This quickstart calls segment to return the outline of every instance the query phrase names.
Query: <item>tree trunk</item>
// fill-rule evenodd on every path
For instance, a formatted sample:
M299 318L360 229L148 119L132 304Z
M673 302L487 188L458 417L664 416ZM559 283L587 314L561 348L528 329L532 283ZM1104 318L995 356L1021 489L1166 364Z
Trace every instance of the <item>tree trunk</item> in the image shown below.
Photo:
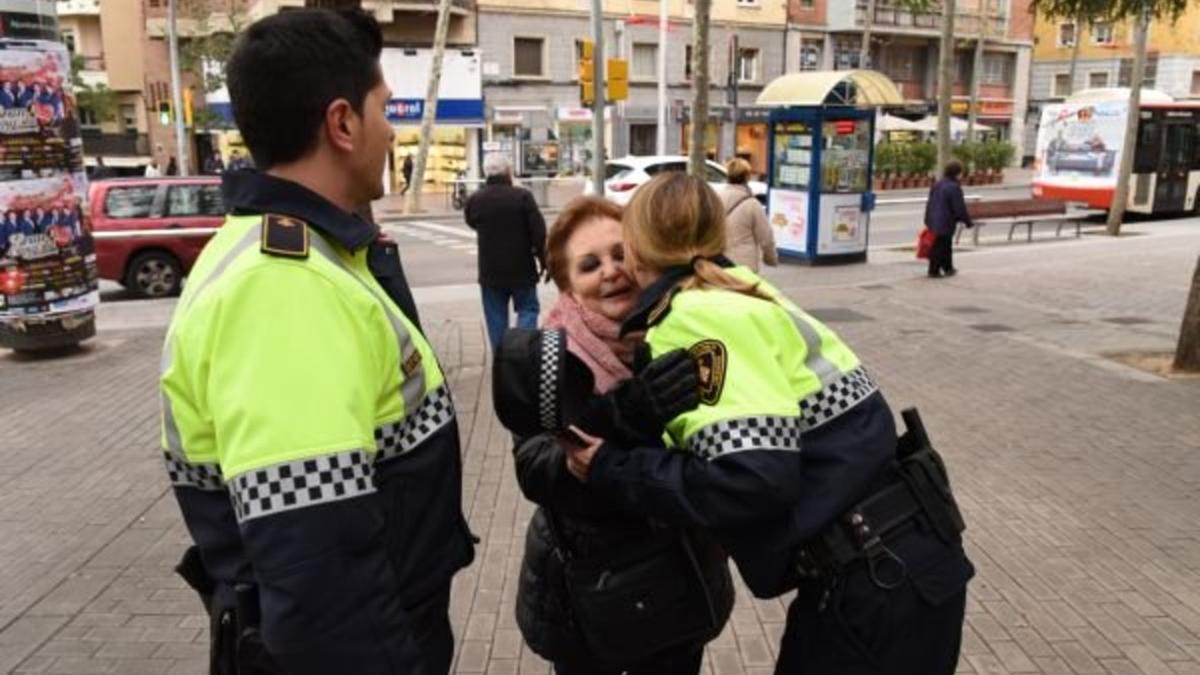
M691 175L705 177L706 143L708 116L708 105L710 76L709 69L709 24L711 9L711 0L695 0L694 7L692 65L693 102L692 107L688 170Z
M1180 334L1172 367L1177 371L1200 372L1200 258L1198 258L1191 284L1188 300L1180 328Z
M870 50L873 22L876 5L876 0L867 0L867 4L863 26L862 41L860 50L859 69L872 69L870 54Z
M440 80L449 24L451 0L440 0L433 44L433 57L431 62L423 111L419 145L419 149L414 159L411 183L407 191L406 211L410 213L421 211L420 201L426 166L436 113Z
M1082 14L1075 17L1074 42L1072 49L1069 72L1068 95L1075 93L1075 80L1077 73L1078 60L1080 52L1080 47L1082 43L1082 35L1081 35L1083 20Z
M950 160L952 144L950 123L954 78L954 27L956 8L956 0L944 0L942 32L939 55L938 140L938 174Z
M1140 91L1143 84L1147 51L1147 37L1150 14L1148 9L1143 8L1136 21L1135 34L1135 56L1131 78L1127 120L1123 143L1117 184L1109 211L1106 232L1111 236L1119 236L1128 200L1139 119Z
M980 32L976 42L973 64L973 70L968 111L967 141L973 141L976 126L981 82L983 73L984 43L983 26L984 18L982 13L979 18L980 22Z

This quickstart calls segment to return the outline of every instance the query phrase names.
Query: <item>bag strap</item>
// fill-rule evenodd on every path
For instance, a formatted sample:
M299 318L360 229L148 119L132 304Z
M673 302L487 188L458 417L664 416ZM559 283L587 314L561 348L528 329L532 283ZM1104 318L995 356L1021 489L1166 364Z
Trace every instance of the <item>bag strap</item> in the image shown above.
M748 200L753 198L753 194L744 196L727 209L726 214L727 216L732 214L739 206Z

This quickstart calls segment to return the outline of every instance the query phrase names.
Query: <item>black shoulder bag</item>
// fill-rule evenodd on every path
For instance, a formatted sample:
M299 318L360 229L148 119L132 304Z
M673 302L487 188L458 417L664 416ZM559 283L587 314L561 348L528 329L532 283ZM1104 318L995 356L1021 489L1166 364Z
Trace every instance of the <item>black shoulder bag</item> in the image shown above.
M661 537L650 536L635 546L585 558L576 558L569 549L553 513L546 509L547 520L554 542L555 554L563 564L567 594L576 623L593 654L612 664L632 665L668 648L690 642L702 644L720 635L732 609L734 596L726 555L714 552L715 545L701 537L694 539L683 530L664 530Z

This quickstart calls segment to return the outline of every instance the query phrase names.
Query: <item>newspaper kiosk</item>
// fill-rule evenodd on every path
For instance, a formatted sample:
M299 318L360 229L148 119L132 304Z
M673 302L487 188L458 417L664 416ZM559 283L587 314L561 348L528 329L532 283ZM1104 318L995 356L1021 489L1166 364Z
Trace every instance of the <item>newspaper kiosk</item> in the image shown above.
M769 141L768 216L781 257L811 264L866 261L870 218L875 196L871 190L875 115L874 106L903 104L903 100L895 85L886 76L872 71L801 72L777 78L765 89L756 102L761 106L770 106Z

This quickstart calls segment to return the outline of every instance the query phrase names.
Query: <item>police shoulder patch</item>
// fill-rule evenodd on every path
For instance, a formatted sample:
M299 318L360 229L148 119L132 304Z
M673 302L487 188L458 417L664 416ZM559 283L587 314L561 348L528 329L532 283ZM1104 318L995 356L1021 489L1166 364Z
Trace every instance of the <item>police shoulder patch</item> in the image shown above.
M412 378L416 372L420 370L422 362L422 357L419 351L414 350L411 355L402 362L402 370L406 378Z
M725 380L727 367L727 349L721 341L709 339L701 341L689 348L689 352L696 361L698 366L700 387L700 399L703 404L714 405L720 400Z
M307 225L304 221L288 216L276 214L264 214L262 223L261 236L261 251L266 254L278 256L303 259L309 256L309 233Z

